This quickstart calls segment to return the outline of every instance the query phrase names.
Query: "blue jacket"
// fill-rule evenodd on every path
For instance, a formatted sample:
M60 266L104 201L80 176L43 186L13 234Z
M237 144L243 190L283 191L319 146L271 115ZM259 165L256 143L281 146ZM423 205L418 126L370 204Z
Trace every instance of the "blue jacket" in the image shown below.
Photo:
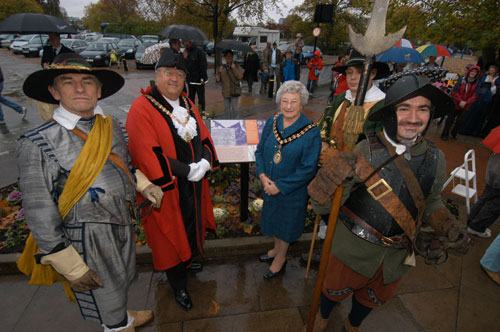
M274 116L270 116L264 128L261 139L256 151L256 164L257 176L263 173L273 181L281 192L271 197L263 192L264 204L261 219L261 231L264 235L275 236L286 242L296 241L302 234L305 222L308 198L307 187L315 175L321 147L321 140L319 130L316 126L297 139L281 148L282 160L278 165L273 162L273 158L278 149L279 145L274 136L272 128ZM277 122L277 128L284 139L312 122L302 113L295 123L283 130L283 116L279 115Z

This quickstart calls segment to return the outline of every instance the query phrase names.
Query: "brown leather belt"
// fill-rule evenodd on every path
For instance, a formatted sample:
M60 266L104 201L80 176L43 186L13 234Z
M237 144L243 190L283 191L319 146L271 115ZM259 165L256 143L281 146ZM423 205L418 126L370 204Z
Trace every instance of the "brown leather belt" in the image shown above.
M385 236L370 225L345 206L344 205L341 209L343 213L349 217L349 218L357 223L364 229L369 232L376 237L385 245L390 247L395 245L401 243L411 252L410 248L410 243L408 237L404 234L391 237L387 237Z

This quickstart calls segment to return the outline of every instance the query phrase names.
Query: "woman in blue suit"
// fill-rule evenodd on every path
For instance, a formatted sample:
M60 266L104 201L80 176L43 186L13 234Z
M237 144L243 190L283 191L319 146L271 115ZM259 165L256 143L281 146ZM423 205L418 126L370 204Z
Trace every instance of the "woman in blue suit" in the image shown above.
M286 263L286 254L290 243L296 241L301 235L304 229L308 199L307 186L314 177L321 148L321 141L319 129L301 112L308 100L309 95L304 85L298 81L286 81L276 93L276 100L280 107L280 112L270 117L265 126L256 153L256 162L257 174L263 186L263 198L264 202L261 220L261 233L274 238L274 248L259 257L261 262L273 262L264 274L264 279L273 278L283 270Z

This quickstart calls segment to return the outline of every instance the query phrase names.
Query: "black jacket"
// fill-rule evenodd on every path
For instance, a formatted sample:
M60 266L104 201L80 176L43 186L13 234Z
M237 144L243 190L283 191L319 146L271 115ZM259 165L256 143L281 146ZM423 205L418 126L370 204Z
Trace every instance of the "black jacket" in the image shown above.
M52 45L48 45L43 47L43 54L41 60L41 65L43 69L45 63L52 64L56 56L63 53L74 53L74 51L65 46L61 44L61 48L58 54L55 53Z
M202 50L197 46L193 45L192 47L188 49L188 55L186 59L186 64L188 73L187 74L187 83L193 82L194 83L199 83L203 78L204 82L208 80L207 73L207 63L206 56L203 50Z

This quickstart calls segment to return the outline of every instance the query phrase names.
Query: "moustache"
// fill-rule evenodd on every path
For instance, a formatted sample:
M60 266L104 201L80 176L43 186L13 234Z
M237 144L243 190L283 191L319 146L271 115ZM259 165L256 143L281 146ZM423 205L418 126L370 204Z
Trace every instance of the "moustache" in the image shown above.
M397 124L399 125L406 125L419 126L423 126L423 122L412 122L406 121L402 121Z

